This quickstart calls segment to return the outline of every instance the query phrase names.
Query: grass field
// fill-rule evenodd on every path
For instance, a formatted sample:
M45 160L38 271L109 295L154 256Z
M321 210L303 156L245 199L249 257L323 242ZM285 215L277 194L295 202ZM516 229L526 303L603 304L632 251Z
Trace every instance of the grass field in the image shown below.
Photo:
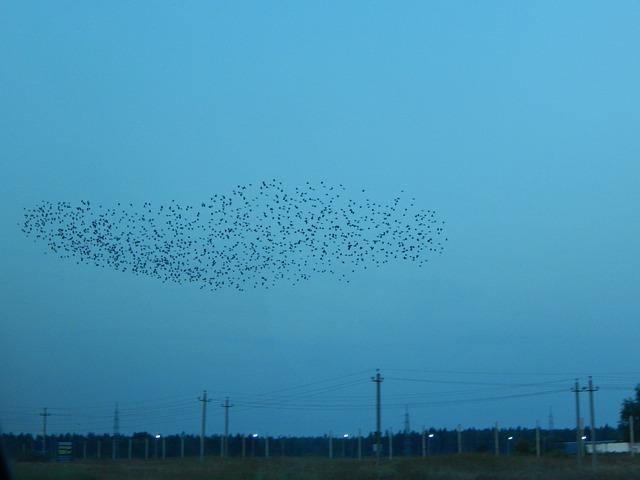
M640 479L640 460L623 457L599 458L599 464L595 475L591 470L590 459L586 459L585 466L578 470L574 458L549 458L538 460L528 457L497 458L487 455L464 455L460 456L440 456L427 459L413 458L382 461L380 467L376 468L375 461L366 461L310 458L232 459L226 460L208 459L201 463L197 459L154 461L79 461L67 464L45 463L16 463L12 467L16 480L86 480L90 479L109 480L135 479L254 480L364 480L368 479L411 480L566 480L590 479L615 480Z

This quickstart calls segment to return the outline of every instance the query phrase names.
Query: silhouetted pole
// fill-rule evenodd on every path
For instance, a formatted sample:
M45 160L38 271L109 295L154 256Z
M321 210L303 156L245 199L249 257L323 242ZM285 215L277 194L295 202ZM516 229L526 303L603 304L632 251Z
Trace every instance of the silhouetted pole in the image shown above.
M43 408L43 412L39 414L42 418L42 438L43 436L42 445L42 452L43 456L46 456L46 451L47 453L46 447L47 425L47 417L51 415L51 414L47 412L47 407Z
M581 449L582 439L581 429L580 404L579 395L580 391L579 382L577 378L575 381L574 387L572 390L575 394L576 416L576 460L578 465L582 465L582 453Z
M633 446L635 442L634 423L634 419L633 415L629 415L629 428L630 448L630 452L631 456L634 456L635 452Z
M198 400L202 403L201 422L200 447L200 460L202 461L204 458L204 446L206 423L206 407L207 403L211 402L211 400L207 398L207 391L204 389L202 397L198 397Z
M329 455L329 459L333 459L333 450L332 433L330 430L328 437Z
M269 442L269 434L267 433L265 437L265 457L270 457Z
M119 435L119 412L118 403L116 403L114 413L113 426L112 449L112 460L118 459Z
M589 393L590 411L591 439L592 453L592 469L595 470L597 465L596 440L595 410L594 403L594 398L593 393L598 390L598 387L594 387L593 384L592 377L589 375L588 386L585 390Z
M376 373L375 377L372 377L372 381L376 383L376 463L379 464L381 452L381 383L384 381L380 374L379 369L376 369Z
M536 421L536 448L536 457L539 458L541 454L540 435L540 430L539 421Z
M229 423L229 410L233 405L229 404L229 398L226 396L224 404L221 405L225 409L224 426L224 438L222 454L223 457L228 457L228 445Z
M499 456L499 433L498 422L495 422L494 431L494 452L496 456Z
M458 424L457 429L457 444L458 454L462 454L462 428L460 424Z

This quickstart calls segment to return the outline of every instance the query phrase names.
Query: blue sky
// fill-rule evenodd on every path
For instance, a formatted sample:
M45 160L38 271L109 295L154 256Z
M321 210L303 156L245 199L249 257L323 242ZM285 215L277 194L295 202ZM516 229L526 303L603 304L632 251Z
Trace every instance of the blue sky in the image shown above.
M616 423L620 403L640 378L632 357L638 342L639 199L640 109L639 6L638 2L77 2L25 2L5 2L0 10L0 124L2 281L2 400L4 429L37 431L41 406L66 414L90 407L83 420L70 424L52 416L52 429L110 430L112 405L158 407L158 418L130 416L130 428L194 432L198 427L197 394L206 388L216 398L245 399L245 408L236 408L231 430L297 434L373 428L373 411L354 405L373 401L373 385L366 382L378 366L388 378L383 388L398 405L383 410L384 425L398 429L409 398L414 425L531 425L553 408L557 426L573 424L572 377L592 374L603 389L597 394L599 421ZM403 190L447 221L447 251L420 270L408 263L357 273L347 287L329 276L268 291L203 291L62 261L26 239L18 226L24 209L40 201L197 202L240 185L273 177L295 187L307 181L343 184L354 193L365 187L373 199L388 200ZM350 374L364 382L302 401L284 398L278 408L249 408L261 393ZM518 393L520 387L481 390L475 383L555 382L564 392L515 400L457 403L452 400ZM350 403L353 409L313 410L313 398L328 404ZM460 381L469 392L446 394L442 379ZM452 398L450 405L426 405L427 401ZM220 430L222 420L212 416L210 431ZM393 381L394 376L435 382Z

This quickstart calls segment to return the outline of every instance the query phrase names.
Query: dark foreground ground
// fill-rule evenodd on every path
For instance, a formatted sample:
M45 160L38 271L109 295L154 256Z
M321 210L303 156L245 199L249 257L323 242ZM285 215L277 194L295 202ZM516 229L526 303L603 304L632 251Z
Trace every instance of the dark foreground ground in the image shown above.
M640 458L612 457L600 459L597 471L594 475L591 470L590 459L586 459L585 466L578 470L574 458L550 458L539 460L527 457L496 458L488 455L441 456L428 459L414 458L382 461L381 466L377 469L374 461L366 461L310 458L234 459L225 460L208 459L201 463L196 459L156 461L79 461L67 464L45 463L17 463L12 466L16 480L33 480L46 479L63 480L178 479L213 480L318 480L322 479L339 480L419 480L569 480L600 479L605 480L640 479Z

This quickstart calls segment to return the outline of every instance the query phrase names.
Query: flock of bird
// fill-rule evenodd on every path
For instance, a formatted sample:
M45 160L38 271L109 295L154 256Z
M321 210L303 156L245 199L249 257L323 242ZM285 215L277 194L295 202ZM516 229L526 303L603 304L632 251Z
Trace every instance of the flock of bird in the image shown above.
M345 186L331 186L323 182L291 188L273 180L237 187L228 195L216 195L198 205L182 205L176 202L157 206L147 203L137 207L132 204L117 204L110 208L82 200L78 206L65 202L43 202L26 210L22 231L36 241L46 242L49 249L61 257L73 259L78 262L156 278L166 282L191 283L213 290L230 287L242 290L248 287L269 288L283 281L296 284L317 274L333 274L341 281L349 281L349 274L393 261L407 261L422 266L430 254L442 253L445 240L443 222L436 217L436 211L417 209L413 202L397 197L385 204L377 203L359 194L347 199Z

